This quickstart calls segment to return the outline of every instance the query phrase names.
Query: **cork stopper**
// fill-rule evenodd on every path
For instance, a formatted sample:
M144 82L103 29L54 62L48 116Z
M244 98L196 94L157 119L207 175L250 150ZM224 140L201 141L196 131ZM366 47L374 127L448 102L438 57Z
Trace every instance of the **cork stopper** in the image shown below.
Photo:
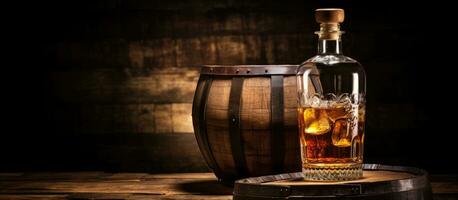
M344 10L339 8L322 8L320 9L316 9L315 14L315 18L317 23L342 23L344 20Z
M320 31L316 32L319 36L320 39L327 40L338 40L343 32L341 31L340 30L340 25L344 20L344 10L339 8L322 8L320 9L316 9L315 14L315 16L316 22L320 23Z

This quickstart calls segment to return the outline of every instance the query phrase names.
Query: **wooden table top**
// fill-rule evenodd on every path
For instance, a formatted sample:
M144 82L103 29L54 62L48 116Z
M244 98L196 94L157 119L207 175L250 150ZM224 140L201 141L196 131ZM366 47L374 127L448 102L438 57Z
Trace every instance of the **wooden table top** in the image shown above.
M45 173L41 172L39 173L0 173L0 199L7 199L11 200L24 199L47 199L51 200L64 199L76 199L80 200L91 199L99 200L114 199L130 199L134 200L147 199L195 199L218 200L228 200L232 199L232 187L225 186L216 181L216 177L211 173L184 173L158 174L136 173L116 173L94 172L61 172ZM431 182L435 199L458 199L458 182L455 176L433 176Z

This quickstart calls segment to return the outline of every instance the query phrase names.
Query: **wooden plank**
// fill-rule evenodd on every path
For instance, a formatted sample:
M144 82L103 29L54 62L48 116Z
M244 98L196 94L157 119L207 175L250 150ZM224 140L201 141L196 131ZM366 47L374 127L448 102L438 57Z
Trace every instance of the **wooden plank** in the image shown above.
M159 179L168 178L174 178L179 179L183 178L190 179L216 179L216 176L212 173L168 173L164 174L148 174L148 176L144 178L152 179L155 178Z
M135 40L119 42L119 39L106 39L83 41L78 40L77 42L69 41L62 42L57 46L58 58L58 64L61 68L80 69L101 69L105 68L116 69L120 69L134 75L143 75L155 72L155 70L162 68L171 68L175 67L182 68L194 67L204 64L257 64L280 63L284 64L299 63L303 61L305 55L312 55L315 51L315 43L311 44L310 40L314 37L309 34L297 33L283 33L276 34L224 34L206 35L191 37L172 37L168 36L164 37L147 39L143 38ZM294 52L290 51L291 48L297 49Z
M0 200L68 200L67 195L65 194L0 194Z
M164 104L162 105L156 105L154 111L154 122L155 132L165 133L172 132L173 132L172 117L173 112L172 111L172 105L168 104Z
M2 162L1 165L2 170L15 171L19 170L30 171L50 171L75 170L101 170L115 172L152 172L156 173L173 172L205 172L209 171L207 165L203 159L198 147L194 134L188 133L163 133L147 134L125 133L113 133L99 134L87 133L71 134L68 132L58 132L55 134L49 135L35 134L37 135L12 134L2 138L6 141L23 141L25 137L27 140L21 144L35 150L25 152L18 157L21 158L13 161L15 162ZM170 148L178 146L180 148ZM46 163L39 165L36 163Z
M106 104L127 103L143 104L158 103L192 103L194 93L199 75L198 68L174 68L158 69L147 72L143 72L140 70L126 68L128 69L96 69L90 70L80 69L52 72L50 78L51 88L56 98L51 100L73 103L102 103Z
M457 194L458 197L458 181L454 181L456 182L432 182L431 184L433 193L448 194Z
M126 180L110 181L104 181L100 180L96 181L76 181L69 180L61 181L20 181L0 182L0 193L30 193L49 194L70 193L75 192L79 193L83 192L110 193L129 193L162 194L183 194L194 193L187 191L182 191L181 187L186 184L190 185L189 187L198 187L199 184L213 186L209 188L215 191L207 191L212 193L231 194L232 189L226 187L215 181L215 179L202 179L197 181L192 179L185 179L181 180L177 179L161 179L163 180L139 181ZM458 189L456 186L457 182L432 182L433 193L438 194L458 194ZM278 184L292 184L291 183L275 183ZM296 182L292 185L300 184Z
M194 132L192 122L192 104L187 103L183 103L179 104L178 103L174 103L173 105L172 103L172 114L171 112L172 118L172 128L173 128L172 132L175 133L192 133ZM161 124L156 123L156 126L159 126Z
M9 180L13 180L18 178L22 176L25 173L11 172L6 172L4 173L0 173L0 181Z
M216 181L216 177L211 173L182 173L160 174L136 173L114 173L92 172L79 172L37 173L0 173L0 199L22 200L27 199L39 200L46 199L54 200L67 199L92 199L96 200L109 199L130 199L134 200L155 199L196 199L225 200L232 199L232 188L223 185ZM432 186L435 198L440 199L453 199L457 197L458 191L456 180L443 179L445 182L432 182ZM2 180L6 177L11 180ZM388 176L394 175L388 172Z
M109 200L121 200L125 199L132 200L153 200L174 199L199 200L203 199L214 200L232 200L232 195L158 195L136 194L99 194L94 194L61 194L57 195L35 194L0 194L0 200Z
M158 133L193 133L192 118L191 114L192 110L192 103L145 104L83 104L61 104L55 105L56 108L52 114L55 120L56 126L63 132L90 133L97 134L130 133L134 134L139 133L145 134Z
M202 157L197 145L194 134L168 133L164 134L120 134L100 135L100 137L95 137L89 134L85 135L88 141L78 146L87 146L91 145L93 147L92 152L98 152L98 158L104 165L110 169L114 169L118 171L141 172L171 172L207 171L208 169L206 164ZM179 145L181 148L171 148L169 147Z
M200 200L204 199L213 200L232 200L232 195L155 195L133 194L82 194L60 195L42 195L16 194L0 194L0 200L73 200L103 200L112 199L110 200L119 199L140 200L173 199ZM453 200L457 198L457 195L449 194L433 194L434 200Z
M84 36L90 39L112 38L121 37L129 40L164 37L165 36L173 36L176 38L189 37L214 34L214 35L229 34L239 35L242 34L260 34L291 33L298 33L309 34L316 30L314 19L302 12L294 12L260 11L254 8L247 12L221 9L198 12L194 9L189 10L185 9L178 12L168 12L167 10L151 11L145 11L143 5L140 10L128 11L126 5L123 5L122 10L126 12L110 12L104 11L101 17L100 12L86 11L81 24L61 24L61 29L57 29L58 32L65 31L66 25L71 25L74 27L73 32L65 32L65 36L70 39L77 38ZM155 10L163 5L155 5ZM99 49L100 53L104 53L104 49ZM74 17L82 13L74 13ZM208 6L213 6L209 2ZM65 16L66 12L61 14ZM206 3L199 5L207 5ZM117 40L121 42L124 40Z
M136 179L134 180L173 179L216 179L216 176L212 173L209 172L205 173L164 173L160 174L144 173L130 173L126 172L114 173L110 173L98 171L86 171L82 172L38 172L16 173L4 173L0 174L0 181L28 181L39 180L108 180L129 180Z
M303 58L302 54L304 51L312 53L315 47L311 45L304 45L300 55L293 53L287 49L298 48L297 44L307 44L306 38L304 34L290 33L284 34L263 35L242 35L238 34L230 35L218 35L204 36L185 38L161 38L130 42L128 48L130 65L134 68L150 68L170 66L182 67L193 66L200 64L210 64L214 63L232 65L244 63L244 64L291 63L300 63Z
M197 199L202 200L200 199L219 200L230 200L232 199L232 195L159 195L137 194L100 194L96 193L94 194L88 193L90 194L86 194L82 193L84 194L74 194L68 195L67 199L90 200L88 199L95 200L120 199L138 200L142 200L171 199L187 199L192 200Z
M138 106L139 112L133 112L134 114L130 116L134 116L133 117L130 122L134 124L135 124L137 133L151 133L155 132L156 123L155 119L154 110L154 104L139 104Z
M29 172L23 173L22 172L20 176L8 176L0 175L0 181L24 181L45 180L80 180L99 179L110 174L99 171L94 171L92 172L38 172Z
M214 179L207 180L206 179L189 181L185 180L174 179L170 181L162 183L157 181L74 181L69 180L61 181L41 181L39 180L33 181L0 182L0 193L5 194L30 193L35 194L51 194L74 193L90 193L113 194L120 193L166 195L189 194L194 194L202 192L205 192L213 194L225 194L227 195L232 193L232 188L225 187ZM186 190L186 188L191 188L190 190Z

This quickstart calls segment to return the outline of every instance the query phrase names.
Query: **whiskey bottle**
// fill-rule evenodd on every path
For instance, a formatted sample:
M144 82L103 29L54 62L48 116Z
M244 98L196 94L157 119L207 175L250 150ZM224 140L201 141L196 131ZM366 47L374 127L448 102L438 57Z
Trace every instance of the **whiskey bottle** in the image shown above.
M363 67L355 60L343 55L341 37L343 33L340 29L340 25L344 20L344 10L334 8L316 9L315 16L316 20L320 25L320 30L316 32L318 36L318 51L317 55L303 62L298 69L297 77L298 83L298 124L300 137L303 172L307 180L314 180L332 181L357 179L362 177L365 112L365 73Z

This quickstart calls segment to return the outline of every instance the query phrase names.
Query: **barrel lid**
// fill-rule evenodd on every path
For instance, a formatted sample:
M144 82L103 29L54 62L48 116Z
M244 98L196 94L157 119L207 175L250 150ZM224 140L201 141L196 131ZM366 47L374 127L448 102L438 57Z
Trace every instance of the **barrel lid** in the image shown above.
M421 169L401 166L391 166L375 164L363 164L364 171L374 173L381 171L386 174L391 174L391 178L385 178L385 180L363 179L352 181L326 182L317 182L303 181L303 176L302 172L290 173L275 175L247 178L236 181L234 187L234 199L245 199L240 197L257 197L255 199L267 199L275 197L281 199L286 199L289 197L308 197L312 196L316 197L333 196L355 196L364 195L362 196L379 195L389 193L395 193L416 190L423 190L427 191L430 186L427 177L427 172ZM397 172L401 175L396 175Z
M295 75L297 70L298 65L203 65L201 69L201 74L210 75L221 75L242 76L253 76L276 75Z

